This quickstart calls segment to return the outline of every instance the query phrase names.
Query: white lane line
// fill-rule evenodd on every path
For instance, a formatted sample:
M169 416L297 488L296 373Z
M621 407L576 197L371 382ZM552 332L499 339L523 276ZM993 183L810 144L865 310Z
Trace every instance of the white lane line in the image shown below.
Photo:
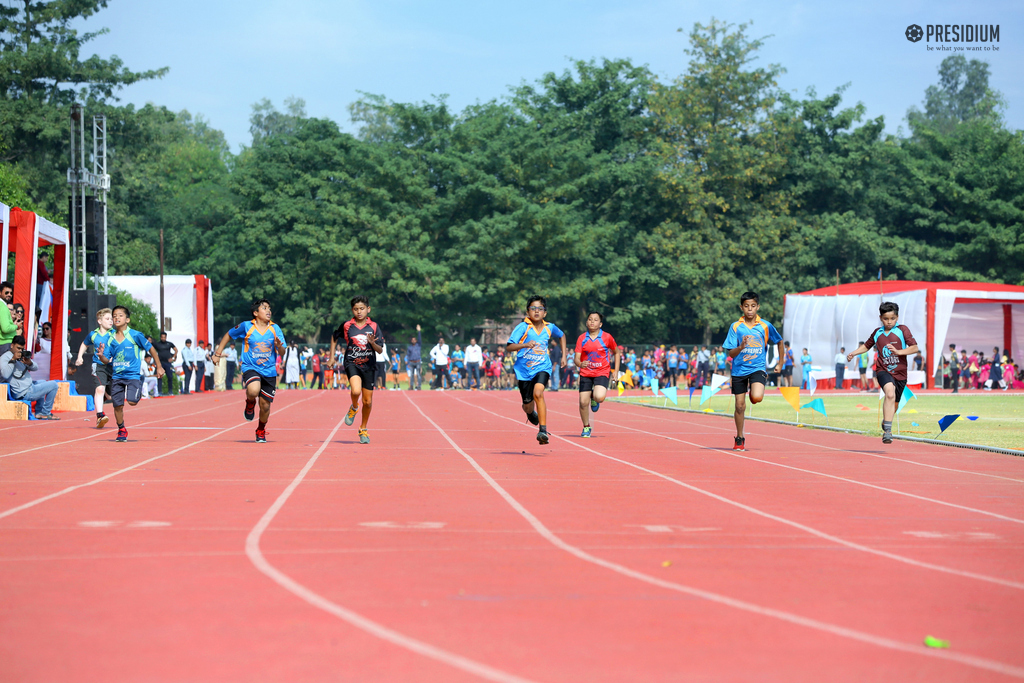
M94 433L84 437L35 447L9 453L0 454L0 458L4 458L43 449L55 447L78 442L98 437L110 433L110 430L94 430ZM180 415L153 420L132 425L133 429L152 424L155 424L215 410L217 406ZM229 407L227 405L218 407Z
M952 468L874 453L839 448L758 432L751 433L766 438L770 438L833 451L894 461L922 467L978 476L998 479L1020 483L1024 483L1022 479L987 473ZM644 415L650 419L678 424L678 421L652 415ZM701 424L702 427L709 427L719 431L732 432L734 428ZM624 403L616 402L616 405L644 408L643 404ZM687 413L680 413L681 416L688 416L699 417L695 414ZM697 421L686 421L682 424L697 425ZM749 427L757 427L760 423L752 422Z
M603 421L607 425L662 438L699 448L713 451L746 460L841 481L879 490L928 502L988 516L1002 520L1019 524L1024 524L1024 519L1019 519L996 513L923 496L878 485L822 472L810 470L741 454L729 449L708 446L665 435L611 422ZM564 413L556 413L567 417L571 415Z
M585 561L640 581L760 615L885 648L918 655L951 661L1024 679L1024 668L981 657L903 642L783 611L658 578L592 555L583 550L564 541L553 533L538 519L504 489L470 456L457 444L407 396L406 397L421 415L431 423L456 451L460 453L490 486L544 538L553 545ZM485 412L507 419L512 419L481 408Z
M240 423L204 438L162 454L134 464L119 470L85 483L74 485L16 507L0 512L0 520L16 513L82 488L94 485L152 462L156 461L212 439L236 428L247 425L249 423ZM279 409L278 413L282 412L293 406L316 397L310 397Z
M757 515L792 527L826 540L857 550L894 560L909 565L1024 590L1024 583L929 563L866 546L840 538L801 523L778 516L700 488L669 476L625 460L604 454L558 435L551 433L552 437L598 456L647 473L719 501ZM507 420L513 419L475 405L480 410ZM464 403L460 398L455 400Z
M245 545L245 553L256 568L277 584L308 603L337 617L371 635L397 646L488 680L500 683L533 683L527 679L508 673L400 633L333 602L296 581L269 563L260 549L261 536L324 451L344 422L342 418L301 470L248 534Z

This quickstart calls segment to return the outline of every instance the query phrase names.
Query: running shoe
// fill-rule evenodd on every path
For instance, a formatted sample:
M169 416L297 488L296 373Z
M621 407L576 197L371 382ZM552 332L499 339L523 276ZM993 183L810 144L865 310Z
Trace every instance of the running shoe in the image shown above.
M538 444L545 445L549 443L549 435L546 429L541 428L538 432L537 437Z
M254 401L251 402L247 400L245 405L244 414L244 418L248 421L252 421L255 416L255 406L256 402Z
M592 399L590 404L591 410L591 411L596 413L599 409L601 404L596 401L597 400Z
M745 451L745 438L734 437L734 443L733 450L738 451Z
M370 440L368 435L368 431L365 429L359 429L359 442L362 444L369 444Z
M590 426L584 426L583 429L581 436L584 438L588 438L592 436L591 435L592 430Z
M267 443L266 433L266 429L256 429L256 443Z
M104 415L97 418L96 429L100 429L104 427L109 421L109 417Z
M128 433L127 429L124 427L119 427L118 434L115 440L117 442L127 442Z
M537 411L534 411L527 416L529 422L534 425L539 425L539 415Z
M358 411L358 406L352 405L346 415L345 420L345 424L350 427L354 422L354 420Z
M883 444L891 444L893 440L891 431L885 431L882 436L882 440Z

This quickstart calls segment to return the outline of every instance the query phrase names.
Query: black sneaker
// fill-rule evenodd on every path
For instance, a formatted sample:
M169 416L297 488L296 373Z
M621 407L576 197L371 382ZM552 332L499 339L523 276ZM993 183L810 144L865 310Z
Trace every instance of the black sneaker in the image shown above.
M247 401L245 405L244 414L244 418L248 421L252 421L255 416L255 401L251 404Z
M529 423L535 425L539 425L539 415L537 411L535 411L527 415Z
M549 437L548 432L544 429L540 429L537 435L538 444L545 445L549 443Z
M883 432L882 438L883 444L891 444L893 440L891 431Z

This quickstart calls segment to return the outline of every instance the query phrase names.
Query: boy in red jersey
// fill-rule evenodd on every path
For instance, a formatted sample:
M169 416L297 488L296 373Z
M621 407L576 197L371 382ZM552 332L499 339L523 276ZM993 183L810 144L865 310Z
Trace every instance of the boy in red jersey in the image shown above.
M611 356L614 351L615 363L614 371L617 377L620 368L621 351L612 336L602 330L604 317L601 313L593 312L588 315L586 323L587 332L578 337L575 348L575 363L579 370L579 409L583 426L582 437L587 438L591 437L591 427L589 423L589 412L597 412L606 398L611 370Z
M899 306L892 302L883 302L879 309L882 326L875 329L861 345L846 357L848 361L875 346L877 351L874 369L876 379L884 393L882 429L883 433L882 438L884 444L892 444L891 427L897 404L903 393L907 380L907 357L918 352L919 348L909 328L898 324Z
M343 339L346 345L343 360L344 372L349 379L351 398L351 406L345 418L345 425L352 425L359 408L360 395L362 399L362 419L359 431L359 441L363 444L370 444L367 427L372 407L372 401L377 365L376 354L383 352L384 335L381 329L370 317L370 305L367 297L361 295L353 298L351 302L353 317L337 329L332 336L328 366L333 367L335 359L336 344Z

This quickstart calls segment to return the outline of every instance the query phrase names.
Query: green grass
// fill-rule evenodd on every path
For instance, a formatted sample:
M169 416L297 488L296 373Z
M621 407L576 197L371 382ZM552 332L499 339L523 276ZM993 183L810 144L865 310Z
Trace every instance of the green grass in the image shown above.
M1020 450L1024 450L1024 398L1020 395L1007 395L997 391L991 392L970 391L958 394L924 395L910 401L899 416L900 435ZM818 393L813 397L801 391L801 406L816 398L822 398L827 413L829 426L857 430L880 436L880 403L877 392L833 394L829 392ZM748 400L747 416L797 422L797 414L777 391L769 390L763 402L752 408ZM692 409L711 409L718 414L733 415L733 398L726 388L698 408L699 394L694 394ZM799 423L809 425L826 425L826 417L806 407L799 412ZM633 403L673 406L663 397L655 398L648 393L645 397L635 396L609 399ZM960 418L940 435L937 421L948 414L961 414ZM679 409L690 407L685 393L680 392ZM968 421L965 416L979 416L977 421Z

